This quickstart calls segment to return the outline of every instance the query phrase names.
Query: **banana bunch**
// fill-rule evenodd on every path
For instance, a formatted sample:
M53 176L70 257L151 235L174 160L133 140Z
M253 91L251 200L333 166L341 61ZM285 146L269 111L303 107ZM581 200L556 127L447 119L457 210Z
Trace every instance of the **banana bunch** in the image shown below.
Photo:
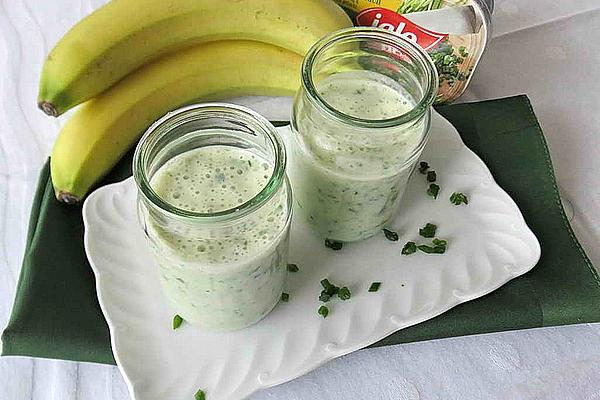
M59 134L51 155L51 174L57 198L62 202L75 203L81 201L91 187L113 167L153 121L174 108L200 100L209 100L249 94L268 95L291 95L299 88L302 57L319 38L332 31L353 25L346 14L332 0L240 0L234 1L196 0L113 0L77 24L53 49L43 67L38 100L39 107L49 115L57 116L82 103Z

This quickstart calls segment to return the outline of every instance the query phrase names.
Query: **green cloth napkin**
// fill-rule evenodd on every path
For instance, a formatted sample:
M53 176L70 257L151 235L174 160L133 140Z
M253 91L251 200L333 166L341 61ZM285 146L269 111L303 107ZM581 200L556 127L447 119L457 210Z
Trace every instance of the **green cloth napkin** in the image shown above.
M436 318L398 332L374 344L378 346L446 337L547 326L600 321L600 282L597 274L574 235L562 208L546 143L527 97L516 97L475 103L444 106L437 109L457 128L464 142L485 161L497 181L519 205L527 222L542 244L542 258L532 271L484 297L461 305ZM94 277L84 254L81 208L59 204L54 198L47 163L41 174L31 216L26 251L10 322L2 335L3 355L20 355L114 364L108 328L97 302ZM122 180L131 174L131 153L105 179L104 184Z

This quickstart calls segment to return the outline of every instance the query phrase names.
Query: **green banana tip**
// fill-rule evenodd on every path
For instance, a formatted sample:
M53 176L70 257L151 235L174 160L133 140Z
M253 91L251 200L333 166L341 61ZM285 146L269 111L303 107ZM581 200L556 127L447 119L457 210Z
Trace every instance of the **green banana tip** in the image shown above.
M38 107L46 114L53 117L58 117L59 113L55 106L51 103L44 101L39 101L38 103Z
M81 199L81 198L70 193L60 191L56 193L57 200L63 203L67 204L72 205L80 203Z

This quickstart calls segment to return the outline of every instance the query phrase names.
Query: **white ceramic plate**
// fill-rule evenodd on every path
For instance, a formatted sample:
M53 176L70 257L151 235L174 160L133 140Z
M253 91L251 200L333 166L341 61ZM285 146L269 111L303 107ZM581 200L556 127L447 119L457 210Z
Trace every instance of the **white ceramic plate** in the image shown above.
M426 195L427 184L423 175L416 173L412 177L398 217L389 227L400 233L399 242L389 242L381 234L364 242L348 245L338 252L331 251L299 220L293 220L290 261L300 265L300 272L289 275L286 291L291 294L289 303L280 303L271 314L254 326L237 332L222 334L208 333L187 324L174 332L170 327L174 312L165 305L155 266L146 248L142 232L138 227L135 210L136 190L132 179L101 188L88 197L83 209L87 255L96 277L98 298L110 329L114 355L135 400L192 400L196 391L202 387L209 400L241 399L259 389L283 383L308 372L326 361L367 346L398 330L432 318L461 303L483 296L532 268L540 257L540 246L512 199L496 184L484 163L464 145L455 129L437 113L433 118L432 137L422 156L436 170L441 191L437 201ZM443 255L416 254L402 257L400 248L409 240L420 241L418 231L428 221L438 225L437 236L449 240L449 250ZM351 301L332 301L329 318L318 316L320 281L325 276L337 285L348 285L352 292ZM452 191L461 191L469 195L469 205L455 206L448 201ZM384 282L378 292L370 294L367 290L372 281ZM289 137L289 128L280 128L282 135Z

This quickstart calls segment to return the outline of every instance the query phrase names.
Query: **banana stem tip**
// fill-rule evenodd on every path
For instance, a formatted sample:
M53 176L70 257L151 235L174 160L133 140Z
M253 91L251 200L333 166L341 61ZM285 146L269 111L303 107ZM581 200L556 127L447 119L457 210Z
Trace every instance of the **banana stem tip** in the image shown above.
M57 195L57 198L60 202L68 204L76 204L80 202L81 200L82 199L70 193L60 191Z
M53 117L58 117L59 114L58 111L53 104L50 103L45 101L41 101L38 103L38 107L46 114Z

